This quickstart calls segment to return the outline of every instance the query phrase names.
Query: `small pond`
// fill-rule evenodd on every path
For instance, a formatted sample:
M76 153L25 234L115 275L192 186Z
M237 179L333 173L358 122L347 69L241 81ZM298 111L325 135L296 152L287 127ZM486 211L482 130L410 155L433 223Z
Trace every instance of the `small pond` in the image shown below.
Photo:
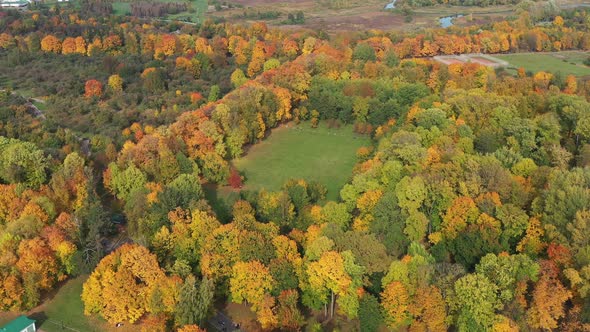
M462 17L465 15L459 14L457 15L455 15L443 17L439 19L439 22L442 28L447 28L453 25L453 20L456 18Z
M393 9L395 8L395 4L396 0L393 0L385 6L385 9Z

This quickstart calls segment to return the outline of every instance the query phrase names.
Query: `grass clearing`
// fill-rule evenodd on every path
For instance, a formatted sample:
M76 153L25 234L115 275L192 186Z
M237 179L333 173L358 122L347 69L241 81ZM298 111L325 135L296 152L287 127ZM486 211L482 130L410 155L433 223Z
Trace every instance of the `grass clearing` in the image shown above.
M207 0L156 0L155 2L165 3L168 2L177 2L181 3L186 2L188 6L189 10L184 11L179 13L166 15L158 19L167 20L176 20L192 22L198 23L204 21L204 16L207 10L208 6ZM115 15L131 15L131 3L134 1L118 1L112 3L113 10Z
M330 129L322 124L316 129L311 128L309 123L298 125L289 124L273 130L271 135L263 141L253 145L244 156L233 161L234 166L246 176L244 189L256 189L279 190L288 179L299 178L318 181L325 185L328 189L327 198L333 200L338 198L340 189L349 179L356 161L356 151L359 147L370 145L371 141L369 137L355 134L351 126L344 126L338 129Z
M82 286L88 276L81 276L74 279L69 280L62 285L57 291L53 297L40 306L33 310L32 317L39 317L38 327L47 332L60 331L64 331L61 324L67 327L82 331L87 331L91 332L105 330L100 326L93 323L93 319L84 315L84 306L81 298Z
M119 15L127 15L131 14L130 2L113 2L112 5L113 10L114 14Z
M554 73L559 72L565 75L585 76L590 74L590 67L584 65L582 62L590 56L589 52L575 51L565 51L561 52L537 53L498 54L493 56L509 62L511 67L517 68L522 67L526 70L535 73L541 71L546 71Z

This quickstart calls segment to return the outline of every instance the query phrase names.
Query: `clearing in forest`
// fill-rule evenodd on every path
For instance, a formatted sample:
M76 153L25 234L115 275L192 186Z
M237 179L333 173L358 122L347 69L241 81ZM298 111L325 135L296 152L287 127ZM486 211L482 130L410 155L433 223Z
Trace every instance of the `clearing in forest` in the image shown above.
M561 52L535 53L497 54L493 56L506 61L510 63L510 68L518 68L523 67L527 71L535 73L540 71L544 71L553 73L560 72L564 75L568 75L583 76L590 75L590 68L582 63L590 57L589 52L577 51L563 51Z
M250 148L243 157L233 161L234 166L246 177L245 189L260 189L264 188L270 191L280 189L288 179L301 178L307 181L315 180L320 182L328 188L327 199L337 199L341 188L349 179L356 161L356 151L359 147L371 145L370 137L356 134L351 126L344 126L338 129L328 128L322 123L318 128L311 128L309 123L299 125L289 124L273 130L270 136Z

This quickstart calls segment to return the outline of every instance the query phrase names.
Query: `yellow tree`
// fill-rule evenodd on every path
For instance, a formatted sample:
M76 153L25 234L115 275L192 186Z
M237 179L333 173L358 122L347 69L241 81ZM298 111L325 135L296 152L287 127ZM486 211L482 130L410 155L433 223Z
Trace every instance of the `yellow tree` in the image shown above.
M76 42L74 38L70 37L66 37L63 42L62 45L62 54L69 54L76 53Z
M86 54L86 42L84 38L80 36L75 38L76 49L76 53L85 54Z
M232 301L236 303L241 303L245 302L251 304L254 310L258 309L263 302L266 294L273 290L274 281L267 267L259 261L251 261L249 262L239 262L234 265L232 269L232 274L230 280L230 290Z
M169 280L159 266L155 255L151 254L145 247L133 244L125 244L109 255L102 259L83 286L82 297L85 307L85 314L98 313L108 321L112 323L127 321L131 323L135 322L147 312L154 312L156 307L161 308L157 311L171 312L174 307L178 284L174 279ZM153 300L155 291L159 290L157 299Z
M320 295L321 301L327 305L327 296L329 292L331 296L330 311L330 316L334 315L335 301L337 296L346 292L349 288L352 282L351 277L346 273L343 256L339 253L334 251L327 251L322 254L318 261L312 262L307 267L308 280L309 284L316 294Z
M41 42L41 50L48 52L58 53L60 52L62 47L61 42L59 39L52 35L48 35L42 39Z
M110 88L113 92L121 92L123 88L123 81L121 77L117 74L112 74L108 79L108 84Z
M392 328L401 328L408 325L409 321L409 295L405 286L400 281L394 281L387 285L381 294L381 302L383 307L384 317L388 326Z

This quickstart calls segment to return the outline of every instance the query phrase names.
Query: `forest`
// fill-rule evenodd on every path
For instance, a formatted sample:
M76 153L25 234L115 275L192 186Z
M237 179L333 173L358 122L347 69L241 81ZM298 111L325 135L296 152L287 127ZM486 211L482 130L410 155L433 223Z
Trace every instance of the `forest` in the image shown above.
M477 26L398 32L374 30L328 34L315 30L275 28L260 22L238 25L210 20L197 24L107 14L96 16L89 5L0 12L0 311L25 313L42 304L69 279L85 277L80 297L85 315L115 325L122 322L136 331L215 331L210 319L233 303L245 308L250 318L233 317L243 331L582 331L590 327L590 79L556 72L495 69L474 63L441 64L431 56L470 53L500 54L573 50L590 51L590 9L567 10L541 24L525 12L512 20ZM305 123L313 132L319 126L348 128L368 143L354 151L354 167L336 194L328 193L326 183L299 177L287 179L279 189L254 188L233 162L273 137L274 130ZM223 211L207 194L220 188L234 193Z

